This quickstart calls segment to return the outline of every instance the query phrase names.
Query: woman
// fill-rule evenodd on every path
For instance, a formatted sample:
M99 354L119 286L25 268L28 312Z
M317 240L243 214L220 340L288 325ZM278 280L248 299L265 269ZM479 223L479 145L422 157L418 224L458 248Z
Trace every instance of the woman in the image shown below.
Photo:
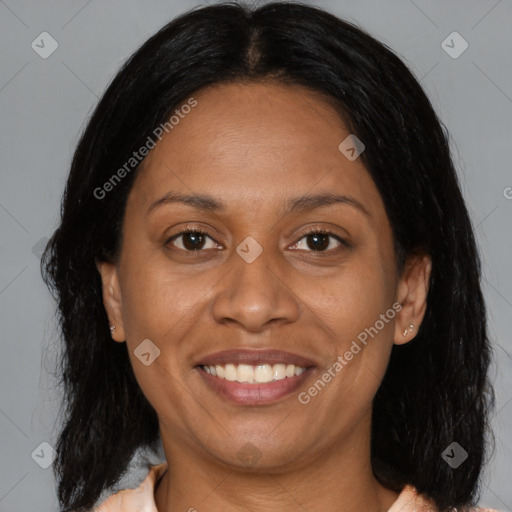
M275 2L254 10L237 3L203 7L177 18L149 39L123 66L100 101L76 149L62 205L62 220L43 257L44 276L58 300L65 349L62 372L68 410L57 447L56 471L61 510L131 511L220 510L345 510L469 510L478 500L478 480L486 455L487 423L493 397L487 374L490 356L485 309L479 282L480 267L470 220L460 191L443 129L422 89L398 57L363 31L315 7ZM137 449L155 450L161 438L166 461L151 468L141 486L98 499L118 482Z

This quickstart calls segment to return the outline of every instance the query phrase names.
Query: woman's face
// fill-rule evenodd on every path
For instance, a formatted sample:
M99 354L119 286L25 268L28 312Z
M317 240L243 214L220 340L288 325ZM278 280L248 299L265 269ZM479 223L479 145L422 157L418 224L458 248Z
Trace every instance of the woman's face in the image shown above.
M248 464L264 468L311 463L315 457L369 434L371 403L384 374L393 342L408 341L414 334L403 337L401 331L412 323L418 328L423 314L424 274L411 272L409 276L397 276L391 228L380 195L360 158L349 159L338 147L350 134L333 108L307 89L274 84L219 84L193 95L198 104L189 110L145 158L128 197L123 226L123 244L118 264L101 266L105 304L118 341L126 341L136 378L159 418L162 437L168 458L184 449L204 459L241 467ZM242 383L228 379L251 379L265 380L269 367L280 379L271 383ZM207 374L202 363L223 366L226 378ZM284 377L293 363L308 370L296 377ZM190 201L159 201L170 194L189 197ZM203 235L178 235L187 229L202 231ZM285 351L289 355L267 354L268 350ZM232 350L223 359L217 353Z

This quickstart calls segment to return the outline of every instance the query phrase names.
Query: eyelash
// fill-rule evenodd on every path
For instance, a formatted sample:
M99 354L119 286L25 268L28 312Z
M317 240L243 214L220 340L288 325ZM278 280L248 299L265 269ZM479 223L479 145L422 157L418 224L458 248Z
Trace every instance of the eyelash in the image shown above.
M342 244L336 248L322 251L308 251L306 252L321 253L332 253L342 246L348 249L349 245L347 241L339 236L323 228L312 228L301 235L301 237L292 245L295 245L304 238L311 235L316 234L328 235ZM194 228L187 228L187 229L170 237L165 243L165 247L173 251L177 251L195 254L202 252L205 249L191 250L186 250L169 246L171 242L183 235L192 234L206 235L209 238L217 243L207 232Z

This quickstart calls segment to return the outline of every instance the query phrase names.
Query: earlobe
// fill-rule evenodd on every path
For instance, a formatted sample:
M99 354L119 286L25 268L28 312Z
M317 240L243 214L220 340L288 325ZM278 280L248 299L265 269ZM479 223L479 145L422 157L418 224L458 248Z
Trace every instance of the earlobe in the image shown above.
M397 299L402 307L396 317L395 331L394 336L394 343L398 345L407 343L415 337L423 320L427 306L427 298L430 280L432 264L431 257L425 254L411 256L407 259L401 276L398 284L397 295Z
M96 267L100 275L102 283L102 292L103 302L109 321L110 333L115 342L125 342L125 334L122 319L122 305L117 268L114 263L99 261L95 261Z

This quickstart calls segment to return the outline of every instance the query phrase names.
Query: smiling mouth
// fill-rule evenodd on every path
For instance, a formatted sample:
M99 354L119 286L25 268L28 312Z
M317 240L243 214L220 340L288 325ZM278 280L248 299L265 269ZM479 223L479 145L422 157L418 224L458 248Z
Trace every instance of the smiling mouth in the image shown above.
M232 403L243 406L261 406L268 405L292 396L300 387L315 371L315 366L302 367L291 364L285 364L279 363L271 365L262 363L254 365L228 363L214 366L198 365L196 367L203 381L214 393Z
M269 348L265 349L233 349L216 352L202 357L195 362L195 368L205 385L218 396L238 405L249 406L270 404L290 396L308 379L316 372L317 368L314 360L304 356L286 351Z

